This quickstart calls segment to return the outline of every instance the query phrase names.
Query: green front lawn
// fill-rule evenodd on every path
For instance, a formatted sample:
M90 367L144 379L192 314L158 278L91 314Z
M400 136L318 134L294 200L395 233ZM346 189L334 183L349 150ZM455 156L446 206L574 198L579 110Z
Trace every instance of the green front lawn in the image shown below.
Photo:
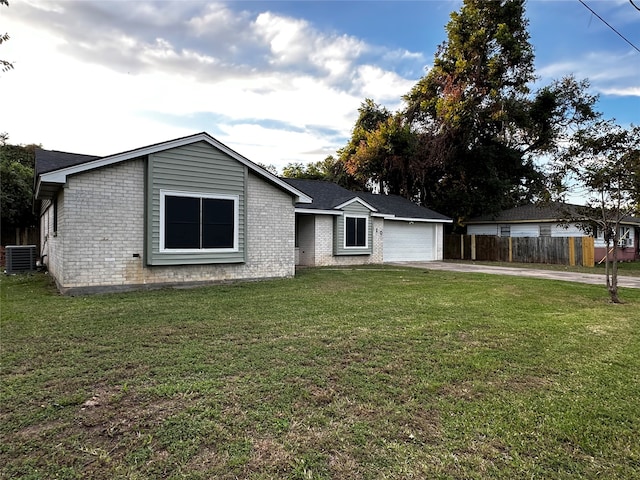
M408 479L511 479L640 478L640 290L620 289L624 305L608 304L605 287L521 278L397 268L307 269L294 279L196 288L70 298L56 295L45 275L1 277L1 314L0 479L150 479L169 478Z

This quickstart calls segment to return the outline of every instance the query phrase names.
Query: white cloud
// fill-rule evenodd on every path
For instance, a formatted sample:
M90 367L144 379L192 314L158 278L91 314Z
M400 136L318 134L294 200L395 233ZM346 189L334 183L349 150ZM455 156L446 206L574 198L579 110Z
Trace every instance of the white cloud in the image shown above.
M271 164L280 168L290 163L300 162L304 163L318 161L335 152L334 146L326 144L323 139L309 132L288 132L263 127L258 125L248 124L224 126L224 136L219 137L220 140L252 161L267 165Z
M259 14L254 24L254 28L257 34L261 36L270 46L272 56L271 63L286 65L301 62L306 58L307 51L306 47L308 40L303 32L308 29L306 21L286 18L274 15L268 12Z
M2 75L0 131L7 131L13 143L42 143L45 148L105 155L201 131L217 131L219 139L254 161L282 166L293 161L318 161L343 146L349 136L361 102L367 97L381 103L396 102L415 83L384 67L384 57L415 60L419 55L371 46L357 38L332 32L325 34L306 21L265 12L258 14L232 11L228 5L184 2L136 2L126 9L90 2L46 2L27 3L12 9L11 41L3 45L3 56L15 62L15 70ZM377 65L362 59L375 54L380 61Z
M604 88L601 92L607 95L620 96L631 96L640 97L640 85L635 87L621 88Z
M594 92L606 95L625 96L640 96L640 64L637 60L637 52L617 55L604 51L586 52L571 60L554 62L538 68L537 73L541 76L543 84L549 81L572 73L577 79L588 79Z
M332 34L326 35L314 29L307 21L279 16L269 12L259 14L253 26L256 36L263 39L270 47L270 64L277 66L292 66L301 71L313 71L320 78L333 83L343 81L350 77L352 67L359 57L368 50L365 43L351 36Z
M404 79L394 72L384 70L379 67L371 65L363 65L357 68L358 75L356 83L359 87L360 91L367 97L386 104L390 103L395 104L399 104L402 96L407 93L415 83L415 80Z
M208 36L213 31L223 29L228 33L240 26L246 19L241 15L235 14L225 6L219 3L213 3L206 6L204 11L201 15L190 18L187 22L192 28L193 33L199 36Z

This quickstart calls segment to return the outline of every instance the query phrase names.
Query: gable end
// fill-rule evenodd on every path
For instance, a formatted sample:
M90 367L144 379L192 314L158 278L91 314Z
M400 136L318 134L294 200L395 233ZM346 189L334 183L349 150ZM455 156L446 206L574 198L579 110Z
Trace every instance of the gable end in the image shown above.
M223 152L204 142L195 143L159 152L149 155L147 166L146 223L146 253L147 265L209 264L214 263L243 263L246 259L246 200L247 168ZM225 199L232 203L228 206L234 211L233 233L234 239L233 245L222 248L208 248L199 241L196 246L165 248L165 236L171 228L187 228L168 226L169 218L165 208L170 198L191 199L196 205L194 215L201 215L201 208L207 200ZM201 230L195 235L203 235Z

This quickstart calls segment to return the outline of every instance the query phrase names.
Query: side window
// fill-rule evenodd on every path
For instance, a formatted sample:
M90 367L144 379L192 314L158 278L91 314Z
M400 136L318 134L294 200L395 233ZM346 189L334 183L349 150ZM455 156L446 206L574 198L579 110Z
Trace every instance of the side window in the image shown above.
M510 237L511 235L511 230L510 225L501 225L500 228L500 236L503 237Z
M551 225L547 224L544 224L539 226L539 236L542 237L550 237L551 235Z
M368 217L346 217L345 219L345 247L367 247L368 231Z

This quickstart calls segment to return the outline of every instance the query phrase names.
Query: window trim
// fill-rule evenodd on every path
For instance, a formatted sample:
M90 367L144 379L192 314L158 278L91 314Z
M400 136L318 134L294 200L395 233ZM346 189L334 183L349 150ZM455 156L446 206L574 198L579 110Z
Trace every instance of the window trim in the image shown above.
M343 223L343 248L346 250L360 250L369 248L369 227L370 223L368 215L346 214L345 213ZM361 218L365 219L365 245L351 246L347 246L347 219L352 218L356 219Z
M234 253L239 251L239 195L234 195L211 193L204 193L168 190L160 189L160 196L159 231L159 252L166 254L177 254L186 253L190 254L211 253ZM209 199L232 200L234 207L233 215L234 219L233 247L229 248L219 248L173 249L165 247L165 205L167 196L184 197L203 199ZM199 223L202 224L202 218Z

